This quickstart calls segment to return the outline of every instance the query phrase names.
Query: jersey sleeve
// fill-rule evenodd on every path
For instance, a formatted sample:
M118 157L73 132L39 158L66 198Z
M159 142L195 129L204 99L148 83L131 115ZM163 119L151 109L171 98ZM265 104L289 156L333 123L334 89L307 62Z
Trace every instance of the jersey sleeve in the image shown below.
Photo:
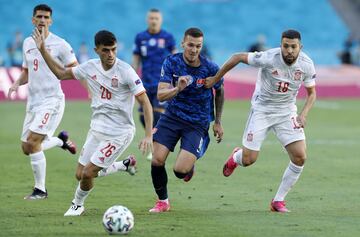
M312 62L309 66L307 73L305 75L304 82L304 86L307 87L311 87L315 85L316 73L315 68L313 63Z
M136 96L141 94L146 91L141 80L133 68L129 67L129 68L126 73L125 77L127 81L129 88L132 94Z
M168 47L169 52L171 52L176 49L176 43L175 39L172 34L169 34L168 44L167 48Z
M260 52L248 53L248 63L251 67L252 66L260 68L263 68L268 66L270 61L269 56L270 55L266 52L268 51L262 51L264 52Z
M60 51L60 59L62 63L66 66L77 61L75 54L72 48L68 42L64 41L62 47Z
M140 39L139 35L140 34L136 35L134 42L133 49L133 54L140 55Z
M76 80L86 80L88 75L87 71L86 73L86 68L88 64L89 63L84 63L82 64L81 64L71 68L72 72L73 75Z
M164 59L166 60L164 61L161 69L160 78L159 82L170 83L171 85L172 81L172 71L171 62L168 56L168 58Z
M28 66L26 58L26 43L24 40L23 45L23 58L22 67L24 68L28 68Z

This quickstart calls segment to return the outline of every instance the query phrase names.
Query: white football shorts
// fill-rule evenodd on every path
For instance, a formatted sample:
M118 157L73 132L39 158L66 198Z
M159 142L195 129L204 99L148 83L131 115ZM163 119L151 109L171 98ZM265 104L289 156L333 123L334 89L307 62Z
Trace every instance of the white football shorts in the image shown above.
M52 106L48 105L39 109L35 110L36 112L31 111L27 111L23 125L23 129L21 137L21 141L26 142L30 131L35 133L44 135L48 137L52 137L60 123L64 113L65 104L65 100L63 99L57 103Z
M299 126L296 120L297 115L295 111L288 114L278 114L253 110L253 108L250 112L243 136L243 145L247 148L255 151L259 151L263 142L267 135L270 130L272 130L280 142L284 147L289 144L296 141L305 140L305 136L304 129Z
M99 167L106 168L110 166L125 150L129 146L133 139L135 131L131 130L127 130L120 136L110 136L102 134L90 129L87 136L85 143L83 147L78 161L81 165L85 166L90 162L94 164Z

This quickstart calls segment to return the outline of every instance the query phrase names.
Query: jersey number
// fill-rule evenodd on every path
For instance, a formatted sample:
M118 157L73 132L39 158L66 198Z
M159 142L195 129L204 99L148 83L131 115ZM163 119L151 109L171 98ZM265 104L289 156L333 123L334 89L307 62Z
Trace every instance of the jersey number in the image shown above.
M289 83L287 82L278 82L278 87L277 91L280 92L286 92L288 91Z
M34 65L33 69L35 70L33 71L37 71L39 66L39 62L38 59L34 59L33 63Z
M101 97L103 99L105 99L110 100L112 96L111 92L107 89L105 87L101 86L100 89L102 90Z
M50 116L50 114L49 113L45 113L43 120L42 119L42 124L46 125L45 124L47 123Z
M113 145L110 144L112 143L108 143L108 145L100 150L101 153L105 155L105 157L108 157L112 155L112 152L117 148Z

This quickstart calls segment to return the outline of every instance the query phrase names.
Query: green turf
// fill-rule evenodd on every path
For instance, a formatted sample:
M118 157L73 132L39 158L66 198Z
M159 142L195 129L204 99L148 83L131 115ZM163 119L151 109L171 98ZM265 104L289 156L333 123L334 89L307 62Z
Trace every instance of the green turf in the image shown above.
M308 118L307 134L308 150L308 160L302 176L287 198L288 207L293 211L288 214L271 213L268 206L275 193L284 170L288 163L287 155L273 135L269 136L262 148L259 159L252 167L239 169L229 178L222 177L222 164L234 146L239 145L246 120L249 106L249 101L226 103L223 121L225 132L224 142L217 144L212 142L205 156L197 163L195 176L189 184L175 178L171 170L174 160L173 154L168 158L167 168L169 179L169 192L172 208L170 212L161 214L149 214L147 210L153 206L155 200L150 177L150 163L137 151L137 144L143 132L139 126L134 142L126 153L135 153L138 158L138 173L132 177L125 173L120 173L97 179L95 188L86 201L86 215L79 217L64 218L63 214L68 208L77 184L74 177L77 157L56 148L46 152L47 160L47 186L49 198L43 201L25 201L22 197L31 191L33 180L29 159L21 153L19 140L25 111L25 103L0 103L0 153L2 168L0 183L0 236L106 236L101 223L103 212L109 207L116 204L126 205L135 215L135 227L129 236L262 236L359 236L360 232L360 174L359 170L360 164L359 150L360 144L360 108L358 100L340 100L318 101ZM68 102L60 128L66 128L80 147L85 140L90 120L90 109L87 102Z

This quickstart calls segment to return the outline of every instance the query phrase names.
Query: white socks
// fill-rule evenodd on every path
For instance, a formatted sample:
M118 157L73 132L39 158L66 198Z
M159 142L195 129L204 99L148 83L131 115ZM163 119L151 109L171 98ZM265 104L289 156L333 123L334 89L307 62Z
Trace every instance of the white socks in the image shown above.
M243 166L242 159L242 154L243 150L242 149L238 150L235 154L234 152L233 159L234 161L241 166Z
M91 191L92 189L88 190L90 191L85 191L80 188L80 182L76 190L75 195L75 196L72 202L77 205L79 206L83 206L84 204L84 202L87 197Z
M115 173L119 171L125 171L127 170L127 166L124 165L123 161L117 161L119 162L114 162L112 165L107 168L105 168L99 171L98 173L98 177L101 177L109 175Z
M284 201L285 197L290 190L297 181L302 171L304 166L298 166L294 164L290 161L290 162L284 173L283 178L282 176L282 181L276 194L274 198L274 201Z
M43 151L39 151L41 152L34 153L29 155L29 156L31 160L31 164L33 172L35 183L35 188L37 188L44 192L46 192L45 184L46 170L46 160Z
M63 146L63 141L57 137L51 137L49 138L44 140L42 144L41 143L42 150L46 150L56 146L60 147Z

